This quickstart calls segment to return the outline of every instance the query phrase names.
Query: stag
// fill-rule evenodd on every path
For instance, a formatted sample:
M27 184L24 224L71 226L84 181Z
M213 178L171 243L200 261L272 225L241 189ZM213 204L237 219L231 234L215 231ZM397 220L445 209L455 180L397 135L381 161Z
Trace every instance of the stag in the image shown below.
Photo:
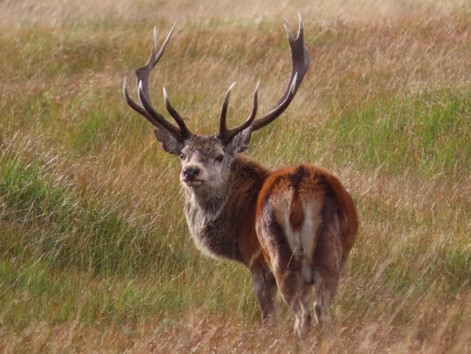
M172 107L165 88L163 92L166 109L177 125L172 124L153 108L149 94L149 77L152 70L162 57L174 30L175 24L158 50L156 28L153 33L153 48L147 63L136 71L138 103L131 98L124 79L123 94L129 106L153 124L155 136L166 152L180 157L182 165L180 179L185 195L184 211L191 236L197 248L209 256L220 257L240 262L249 268L253 276L254 293L261 309L262 321L273 319L275 310L274 299L277 289L294 314L295 320L294 329L300 337L304 336L312 323L308 303L313 286L316 296L314 307L315 317L320 326L330 325L329 309L338 285L340 272L354 243L358 226L357 215L352 198L336 177L327 171L315 165L305 164L271 170L240 154L247 149L252 133L270 124L286 110L292 101L309 67L310 59L304 43L302 17L298 16L299 28L296 34L286 20L285 27L291 49L292 69L287 85L277 103L262 117L257 118L258 96L258 83L253 96L253 106L249 117L239 126L229 129L226 123L226 115L233 84L228 89L222 107L217 135L203 136L191 133L181 115Z

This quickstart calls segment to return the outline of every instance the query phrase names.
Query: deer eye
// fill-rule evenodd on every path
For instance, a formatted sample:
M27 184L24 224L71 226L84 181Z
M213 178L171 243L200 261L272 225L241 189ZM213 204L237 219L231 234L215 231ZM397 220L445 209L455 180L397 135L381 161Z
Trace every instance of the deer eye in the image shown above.
M187 156L183 153L182 152L179 156L181 160L184 160L186 157Z
M220 163L223 161L224 157L224 156L225 155L221 154L219 155L215 158L215 162Z

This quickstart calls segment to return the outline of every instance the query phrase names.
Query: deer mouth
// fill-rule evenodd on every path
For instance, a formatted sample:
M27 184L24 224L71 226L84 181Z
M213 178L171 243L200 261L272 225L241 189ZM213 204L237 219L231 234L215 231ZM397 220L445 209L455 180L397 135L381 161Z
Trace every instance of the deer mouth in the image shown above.
M201 186L204 182L204 180L198 179L188 180L190 179L184 179L182 180L187 186L192 187L197 187Z

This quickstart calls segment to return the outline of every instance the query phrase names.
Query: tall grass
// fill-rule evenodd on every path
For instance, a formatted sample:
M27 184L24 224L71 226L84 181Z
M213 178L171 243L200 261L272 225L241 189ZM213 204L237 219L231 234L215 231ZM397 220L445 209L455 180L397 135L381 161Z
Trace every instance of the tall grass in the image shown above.
M37 4L31 1L1 3L0 78L0 347L3 352L189 352L385 352L467 352L471 346L471 240L471 154L470 7L459 1L300 2L274 6L269 2L215 3L127 1L109 2L61 2L50 0ZM289 49L281 28L282 15L294 22L296 9L302 13L313 64L290 110L270 127L254 135L248 154L268 166L308 162L320 164L335 172L353 194L360 214L361 230L342 279L332 312L337 335L333 341L321 336L315 326L309 339L301 344L292 334L292 317L280 300L279 324L261 328L249 271L234 263L204 258L193 246L186 229L178 180L179 162L162 151L145 120L128 110L120 93L122 78L144 62L150 49L151 27L156 24L163 31L178 20L177 31L153 77L154 106L164 112L159 86L166 85L174 104L194 131L205 135L215 131L224 92L232 81L240 82L229 111L231 125L246 118L255 81L260 80L261 111L266 111L280 95L289 72Z

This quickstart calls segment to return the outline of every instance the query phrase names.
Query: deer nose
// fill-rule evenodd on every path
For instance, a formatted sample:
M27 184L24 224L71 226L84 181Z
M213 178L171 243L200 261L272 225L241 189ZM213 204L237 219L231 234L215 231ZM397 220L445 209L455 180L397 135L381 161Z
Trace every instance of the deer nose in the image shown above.
M192 166L188 166L190 167L185 167L183 170L183 175L187 181L194 181L200 172L200 170L198 167Z

